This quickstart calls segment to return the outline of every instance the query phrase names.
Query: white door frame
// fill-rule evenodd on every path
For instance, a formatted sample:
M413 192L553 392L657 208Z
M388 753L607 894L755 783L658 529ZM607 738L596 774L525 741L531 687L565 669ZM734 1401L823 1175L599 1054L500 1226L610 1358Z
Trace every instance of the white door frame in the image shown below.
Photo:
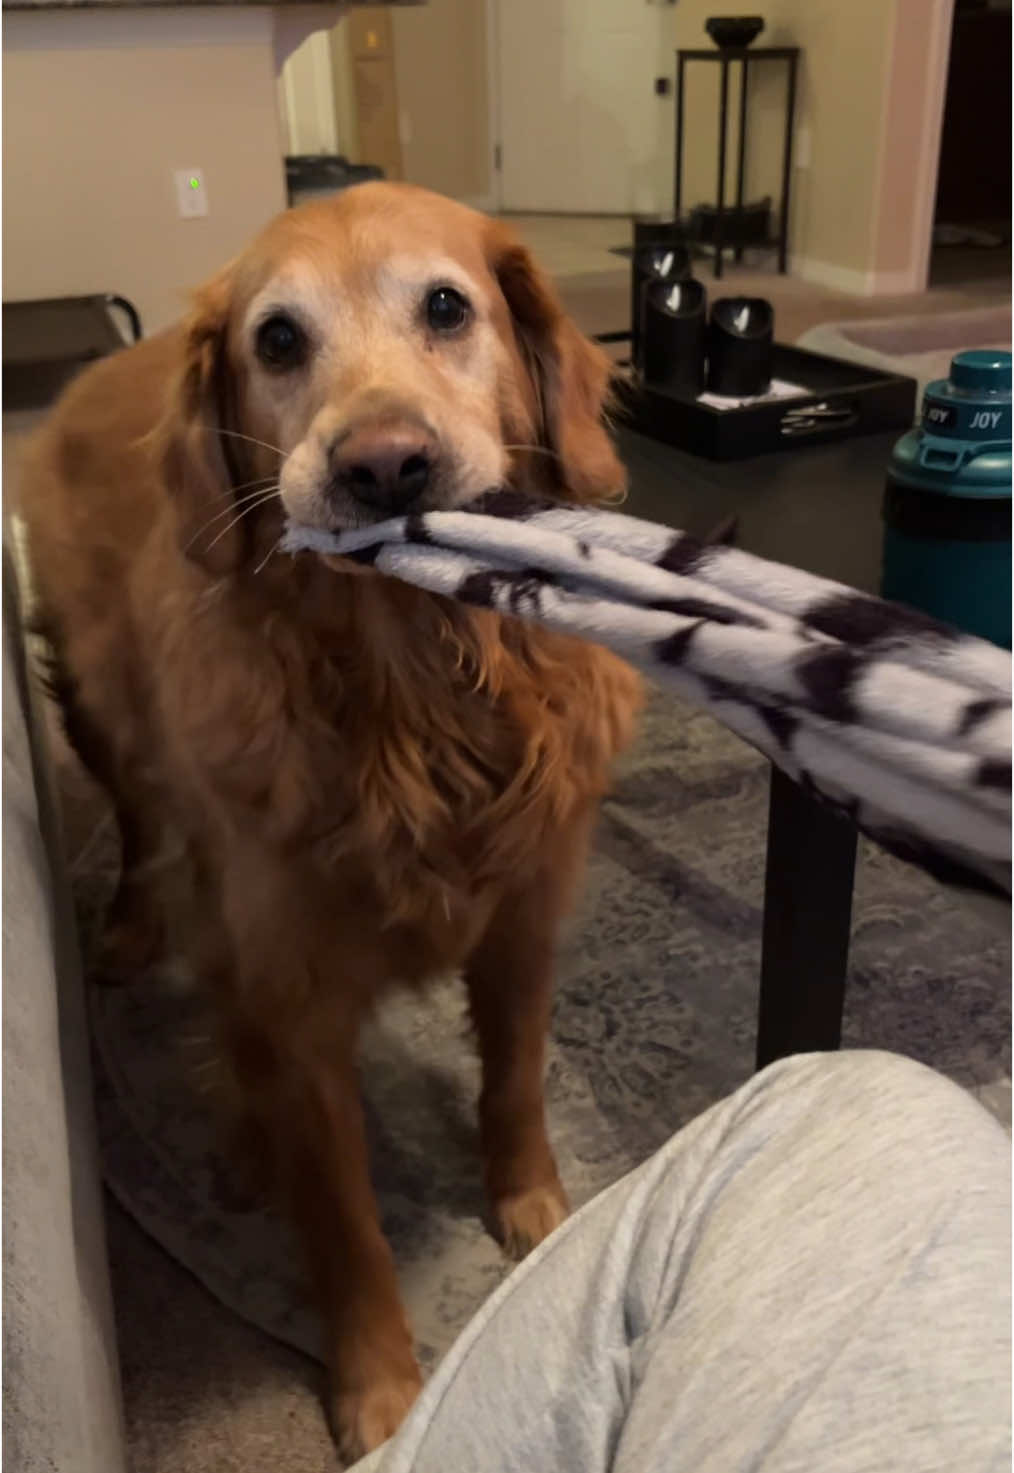
M289 152L294 154L309 153L334 153L338 152L337 115L335 102L333 68L329 30L318 28L305 37L286 59L282 67L279 82Z
M955 0L892 0L895 6L888 77L882 101L883 112L880 148L871 188L874 205L870 245L865 269L846 267L790 256L790 273L799 277L853 295L865 296L917 294L927 288L932 240L932 230ZM892 92L896 94L894 68L906 35L906 20L910 27L914 11L926 41L916 139L893 136L886 116ZM908 219L904 266L883 271L877 258L879 221L893 210L892 171L886 165L892 149L896 150L894 156L915 180L914 199Z
M917 292L925 289L928 283L935 206L953 22L954 0L931 0L931 14L927 23L930 40L924 91L919 153L916 168L918 184L916 209L913 213L910 237L908 290Z

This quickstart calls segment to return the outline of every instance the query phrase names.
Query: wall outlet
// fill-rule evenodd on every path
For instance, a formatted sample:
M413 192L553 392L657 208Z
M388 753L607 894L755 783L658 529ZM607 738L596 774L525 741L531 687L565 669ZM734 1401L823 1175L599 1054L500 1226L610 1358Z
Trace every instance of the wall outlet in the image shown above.
M206 217L209 213L209 205L206 186L202 170L197 168L175 170L174 176L179 217L186 219Z
M811 135L810 128L806 125L801 125L796 129L794 141L793 158L794 166L801 170L807 170L811 164Z

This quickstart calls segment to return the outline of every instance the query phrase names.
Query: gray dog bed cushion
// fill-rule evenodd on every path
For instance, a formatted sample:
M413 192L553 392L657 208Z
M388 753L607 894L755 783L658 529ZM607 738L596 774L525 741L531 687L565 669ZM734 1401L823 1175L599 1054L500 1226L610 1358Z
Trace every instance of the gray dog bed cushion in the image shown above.
M948 378L951 359L959 351L978 348L1011 349L1011 319L1009 310L991 307L947 313L849 321L835 321L812 328L798 339L798 346L824 355L859 363L917 379L920 396L930 381Z

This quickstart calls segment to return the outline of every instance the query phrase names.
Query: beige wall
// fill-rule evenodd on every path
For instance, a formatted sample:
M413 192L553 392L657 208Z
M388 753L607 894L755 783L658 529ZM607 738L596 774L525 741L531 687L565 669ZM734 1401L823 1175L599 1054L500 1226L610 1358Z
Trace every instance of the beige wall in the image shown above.
M490 191L485 10L483 0L429 0L423 8L392 10L397 86L404 177L410 181L461 199L483 201Z
M178 317L187 291L223 264L285 201L271 12L222 9L212 11L7 13L4 19L3 293L6 300L113 290L135 302L148 333ZM181 221L176 210L172 170L198 166L204 170L210 205L208 218Z

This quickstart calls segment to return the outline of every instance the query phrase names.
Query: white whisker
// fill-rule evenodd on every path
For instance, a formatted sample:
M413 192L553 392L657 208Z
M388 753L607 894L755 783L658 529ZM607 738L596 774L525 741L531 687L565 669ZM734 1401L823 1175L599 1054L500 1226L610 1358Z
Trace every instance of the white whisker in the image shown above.
M277 481L277 475L266 475L232 487L217 494L215 498L222 500L233 497L239 492L244 491L252 487L266 487L270 484Z
M234 437L265 448L284 458L286 453L282 448L251 436L238 432L220 427L210 426L205 426L206 432Z
M254 570L253 577L260 573L270 560L273 555L280 547L284 539L284 534L283 537L279 537L271 547L266 555Z
M563 460L558 452L544 446L517 444L504 444L503 449L507 451L513 451L537 453L547 455L558 460ZM615 506L622 505L628 499L628 488L624 488L603 499L601 504L605 506Z
M263 487L233 501L230 505L203 524L189 541L186 550L188 550L198 538L215 524L232 513L238 508L261 497L268 499L272 496L280 493L280 486L276 483L270 487Z
M266 494L262 494L260 500L247 507L221 530L204 549L205 553L209 552L218 542L242 520L261 505L275 498L279 493L273 490Z

